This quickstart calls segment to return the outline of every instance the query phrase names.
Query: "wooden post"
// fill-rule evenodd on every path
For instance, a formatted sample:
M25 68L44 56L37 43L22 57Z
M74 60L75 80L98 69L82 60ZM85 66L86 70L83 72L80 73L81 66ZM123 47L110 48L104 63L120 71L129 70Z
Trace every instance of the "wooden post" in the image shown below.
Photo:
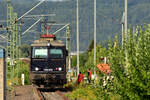
M6 68L5 65L5 50L4 49L0 49L0 100L6 100L5 91L6 86L5 88L6 84L5 86L6 81L5 83L6 76L5 73L6 70L4 69Z

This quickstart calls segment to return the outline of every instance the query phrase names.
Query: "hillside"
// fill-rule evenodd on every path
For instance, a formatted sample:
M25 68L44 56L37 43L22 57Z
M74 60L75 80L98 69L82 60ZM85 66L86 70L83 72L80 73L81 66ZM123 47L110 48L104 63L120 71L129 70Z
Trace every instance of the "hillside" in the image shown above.
M119 0L97 0L97 40L99 43L104 41L110 38L114 37L115 34L120 34L121 32L121 25L120 23L122 15L123 9L123 1ZM29 14L44 14L55 13L56 15L55 17L51 17L50 20L54 20L58 23L70 23L71 25L71 36L72 34L71 42L72 50L76 50L76 1L74 0L68 0L64 2L46 2L41 5L31 13ZM81 50L86 50L88 46L88 44L93 38L93 0L79 0L79 8L80 18L79 16L80 24L80 46ZM128 6L129 4L128 15L128 21L129 25L133 25L134 26L138 24L140 25L145 23L149 23L150 19L150 10L149 12L150 6L150 0L127 0L129 1ZM19 15L20 16L28 10L34 5L36 4L38 0L12 0L13 2L14 9ZM28 40L33 40L39 38L39 33L34 32L30 32L32 33L27 33L23 38L23 42L26 43L31 43L31 41L25 42L25 39L28 38ZM0 14L0 19L5 19L6 14L6 10L5 3L1 1L0 4L0 10L1 16ZM25 21L25 24L22 29L23 31L30 25L35 21ZM40 30L40 25L38 25L31 30L41 31ZM62 36L63 31L61 34L58 34L58 37ZM55 27L54 29L53 27L52 32L55 31Z

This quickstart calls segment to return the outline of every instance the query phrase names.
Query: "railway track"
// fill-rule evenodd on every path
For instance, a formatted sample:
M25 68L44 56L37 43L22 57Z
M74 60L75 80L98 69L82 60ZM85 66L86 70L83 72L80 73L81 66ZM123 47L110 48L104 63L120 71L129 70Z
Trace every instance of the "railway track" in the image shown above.
M39 100L70 100L65 96L66 92L67 91L55 90L56 89L48 90L42 90L35 87L34 86L34 90L35 96L39 98Z

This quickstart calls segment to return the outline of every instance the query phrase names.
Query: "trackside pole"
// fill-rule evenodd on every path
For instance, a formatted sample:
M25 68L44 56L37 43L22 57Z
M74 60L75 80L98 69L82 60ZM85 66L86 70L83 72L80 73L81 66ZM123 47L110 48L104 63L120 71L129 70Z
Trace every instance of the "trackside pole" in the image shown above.
M25 78L23 73L21 76L22 81L22 85L24 85L24 82Z
M96 75L96 34L97 30L96 25L97 25L96 20L97 19L96 16L97 15L96 12L97 12L96 9L96 0L94 0L94 78L95 76L94 82L97 80L95 80L97 76Z
M80 64L79 57L79 0L76 0L76 17L77 23L76 21L77 29L77 74L78 76L80 69L80 67L79 62Z

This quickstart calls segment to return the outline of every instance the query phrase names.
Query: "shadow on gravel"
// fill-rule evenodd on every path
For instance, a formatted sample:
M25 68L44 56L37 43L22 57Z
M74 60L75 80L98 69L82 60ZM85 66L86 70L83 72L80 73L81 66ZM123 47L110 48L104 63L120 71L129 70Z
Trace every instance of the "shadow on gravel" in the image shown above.
M38 88L38 90L40 90L42 92L54 92L59 91L63 92L67 92L70 91L66 89L68 88L57 88L53 89L55 88L48 89Z

